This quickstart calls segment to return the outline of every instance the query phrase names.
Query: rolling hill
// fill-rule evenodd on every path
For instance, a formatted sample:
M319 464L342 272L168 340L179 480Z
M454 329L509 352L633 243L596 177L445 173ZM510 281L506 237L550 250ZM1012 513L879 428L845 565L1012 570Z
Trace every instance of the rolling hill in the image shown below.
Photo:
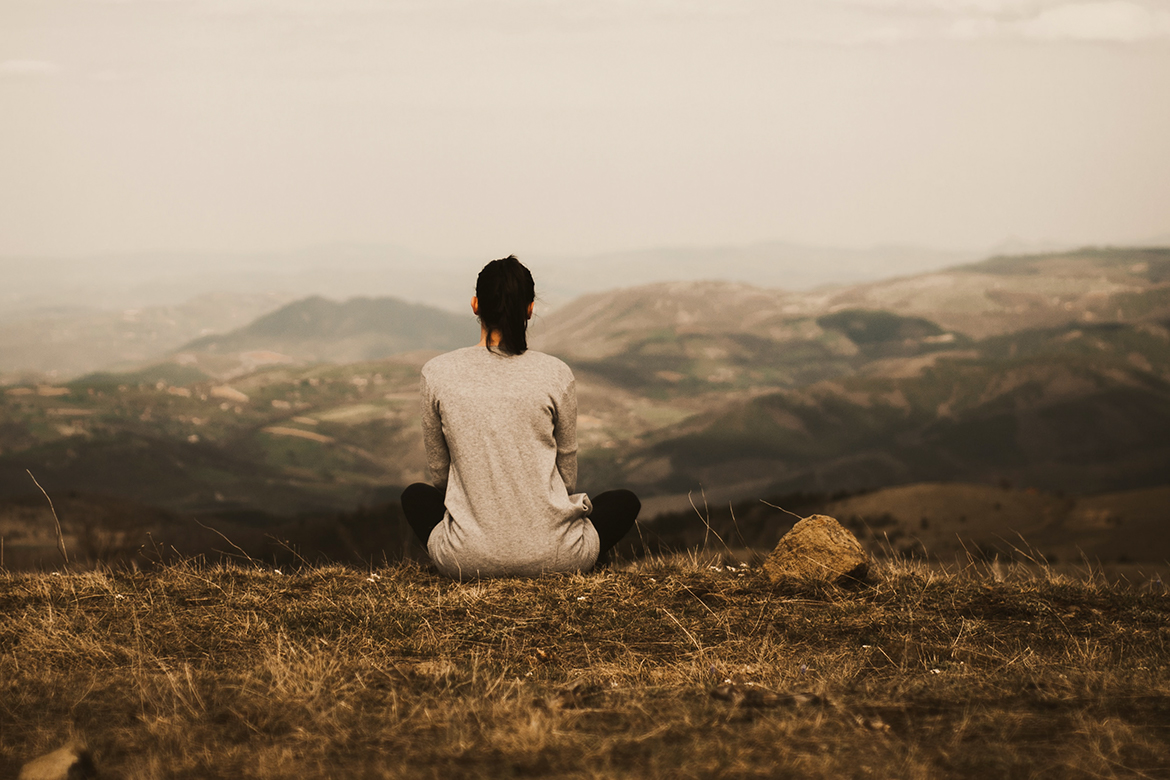
M96 374L62 386L16 387L5 392L0 410L0 496L16 496L35 491L24 469L30 469L50 493L76 491L110 494L177 512L206 513L246 511L290 515L303 511L349 508L378 499L379 489L420 479L423 468L417 409L418 361L400 359L342 366L323 364L307 367L271 366L227 385L187 368L180 377L171 363L131 374Z
M1170 317L1170 249L1089 248L1071 252L1018 257L996 257L982 262L927 274L875 282L804 298L811 310L850 308L877 309L929 319L946 329L978 338L1075 322L1131 322Z
M649 339L743 335L791 346L822 340L824 329L817 324L820 317L844 310L881 311L935 323L942 330L976 338L1073 323L1132 322L1170 318L1170 249L1089 249L1049 255L993 258L982 262L934 272L844 287L833 287L807 292L792 292L734 283L700 281L656 284L589 295L534 322L533 342L546 351L575 359L596 360L619 354ZM850 346L829 339L828 348L848 351Z
M721 494L757 491L758 495L799 490L838 491L925 480L996 481L1003 479L1047 489L1093 492L1164 484L1170 459L1170 331L1165 324L1111 324L1026 331L976 342L960 350L944 350L917 356L874 360L852 373L792 389L758 395L692 416L620 454L591 453L592 464L612 478L651 492L674 492L698 484L719 486Z

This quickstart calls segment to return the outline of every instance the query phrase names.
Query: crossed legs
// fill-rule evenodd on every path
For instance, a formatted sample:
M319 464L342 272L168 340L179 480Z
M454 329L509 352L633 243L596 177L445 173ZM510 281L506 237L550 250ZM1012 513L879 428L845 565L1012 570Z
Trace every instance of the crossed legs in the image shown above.
M634 524L641 507L640 501L632 491L621 489L604 492L591 498L593 508L589 517L598 534L600 542L599 561L621 540ZM401 499L403 513L416 536L425 547L433 530L442 520L445 514L443 496L437 488L425 483L414 483L404 490Z

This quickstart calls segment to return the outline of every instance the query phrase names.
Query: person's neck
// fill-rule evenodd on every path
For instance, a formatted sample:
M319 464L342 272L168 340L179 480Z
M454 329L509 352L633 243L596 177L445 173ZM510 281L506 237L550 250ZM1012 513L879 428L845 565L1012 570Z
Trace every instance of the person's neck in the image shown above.
M501 340L501 332L497 330L491 331L489 332L487 328L481 325L481 337L477 346L483 347L488 346L490 337L490 345L493 347L498 347Z

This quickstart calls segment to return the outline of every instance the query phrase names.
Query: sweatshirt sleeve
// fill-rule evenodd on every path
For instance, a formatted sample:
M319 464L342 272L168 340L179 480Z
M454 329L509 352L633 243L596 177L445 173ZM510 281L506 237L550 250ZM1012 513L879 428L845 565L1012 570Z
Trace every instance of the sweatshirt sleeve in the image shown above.
M450 455L447 443L443 434L438 400L431 391L424 370L420 383L421 410L424 444L428 467L433 485L441 492L445 492L448 480L450 463Z
M576 434L577 412L577 402L575 381L570 372L568 381L556 405L556 418L554 424L554 436L557 448L556 465L569 495L575 492L577 477L577 441Z

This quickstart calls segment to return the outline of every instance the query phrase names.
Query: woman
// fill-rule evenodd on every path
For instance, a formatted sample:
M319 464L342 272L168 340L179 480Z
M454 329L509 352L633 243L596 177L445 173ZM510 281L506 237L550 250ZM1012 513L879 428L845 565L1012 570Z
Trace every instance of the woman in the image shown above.
M641 505L636 496L628 490L607 491L591 499L583 493L574 493L577 473L575 380L568 366L555 357L527 349L526 329L533 310L535 293L532 275L513 255L490 263L480 272L471 305L481 324L480 344L437 356L423 367L421 387L424 442L433 486L417 483L403 491L402 505L406 518L441 572L456 578L590 570L633 525Z

